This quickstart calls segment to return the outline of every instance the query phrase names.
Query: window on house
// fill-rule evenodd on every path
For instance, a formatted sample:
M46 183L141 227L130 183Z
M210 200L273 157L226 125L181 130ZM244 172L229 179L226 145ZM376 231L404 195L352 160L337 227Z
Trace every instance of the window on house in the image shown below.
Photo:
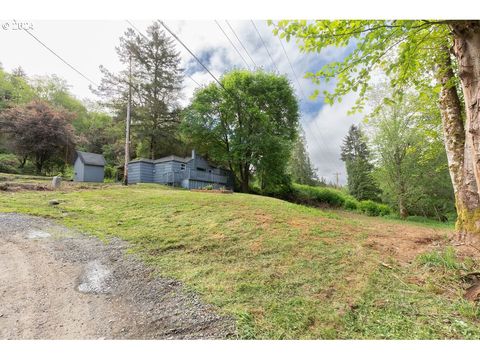
M206 172L206 169L205 168L198 167L196 168L199 172L200 171Z
M180 168L182 171L186 169L186 164L181 164L181 167Z

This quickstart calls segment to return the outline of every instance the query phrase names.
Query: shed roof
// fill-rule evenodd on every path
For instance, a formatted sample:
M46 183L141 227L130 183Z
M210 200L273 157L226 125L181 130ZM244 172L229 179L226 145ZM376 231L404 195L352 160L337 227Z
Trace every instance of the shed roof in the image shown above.
M89 153L89 152L76 151L79 159L86 165L104 166L106 162L102 154Z

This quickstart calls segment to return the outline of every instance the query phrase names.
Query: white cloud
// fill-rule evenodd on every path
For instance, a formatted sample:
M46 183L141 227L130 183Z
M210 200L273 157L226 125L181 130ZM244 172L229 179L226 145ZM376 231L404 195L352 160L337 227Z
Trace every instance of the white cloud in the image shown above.
M348 110L352 107L356 99L356 94L351 94L344 97L342 103L336 103L332 106L326 105L321 108L317 113L305 121L305 130L309 151L312 161L317 169L319 176L324 177L329 181L336 182L336 177L335 173L340 173L338 181L342 184L346 184L346 172L344 164L340 157L340 148L343 139L347 133L349 128L353 124L358 124L362 117L360 113L352 116L347 115Z

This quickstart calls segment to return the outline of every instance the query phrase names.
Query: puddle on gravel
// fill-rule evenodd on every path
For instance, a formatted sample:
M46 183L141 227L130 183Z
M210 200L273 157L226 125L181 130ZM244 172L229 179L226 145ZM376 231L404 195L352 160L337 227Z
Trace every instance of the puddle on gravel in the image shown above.
M51 236L52 235L48 233L43 231L37 230L32 230L27 234L27 238L30 239L42 238L46 238Z
M111 272L106 266L102 264L97 260L89 262L85 267L84 271L79 278L79 283L77 287L77 291L84 293L106 293L110 292L110 287L108 283L111 278Z

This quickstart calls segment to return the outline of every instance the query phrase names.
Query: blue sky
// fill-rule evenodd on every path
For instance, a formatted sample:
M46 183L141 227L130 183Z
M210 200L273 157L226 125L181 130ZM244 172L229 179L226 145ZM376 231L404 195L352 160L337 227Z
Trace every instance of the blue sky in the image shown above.
M359 121L359 116L353 117L345 115L355 99L354 95L347 96L341 103L333 106L325 105L321 99L312 101L307 98L317 87L309 80L302 78L306 72L315 72L327 62L341 60L348 50L333 48L317 53L306 54L301 52L293 39L289 43L282 41L296 74L297 79L293 74L288 61L281 47L279 38L274 36L265 21L255 20L254 22L264 41L280 73L286 75L290 80L300 101L302 123L306 133L309 152L320 176L332 181L336 178L334 173L340 172L340 182L345 183L345 167L339 158L341 142L351 124ZM117 71L122 67L117 58L115 48L118 44L118 39L129 26L125 21L116 20L100 21L77 21L32 21L33 27L32 33L96 83L100 83L101 75L98 66L103 65L110 70ZM7 71L21 65L29 76L56 74L66 79L71 86L71 92L80 99L96 99L89 89L89 83L26 34L19 31L7 31L0 29L0 42L2 46L0 61ZM246 68L245 63L216 24L213 20L166 21L166 23L202 61L216 77L233 68ZM248 52L246 53L225 20L216 20L243 56L251 68L255 68L249 57L258 65L268 71L276 70L250 20L228 21ZM194 60L190 54L177 43L177 48L181 55L183 68L197 82L203 85L213 81L210 75ZM183 103L188 104L190 98L197 85L189 78L185 76ZM144 32L152 21L137 21L131 21L137 28Z

